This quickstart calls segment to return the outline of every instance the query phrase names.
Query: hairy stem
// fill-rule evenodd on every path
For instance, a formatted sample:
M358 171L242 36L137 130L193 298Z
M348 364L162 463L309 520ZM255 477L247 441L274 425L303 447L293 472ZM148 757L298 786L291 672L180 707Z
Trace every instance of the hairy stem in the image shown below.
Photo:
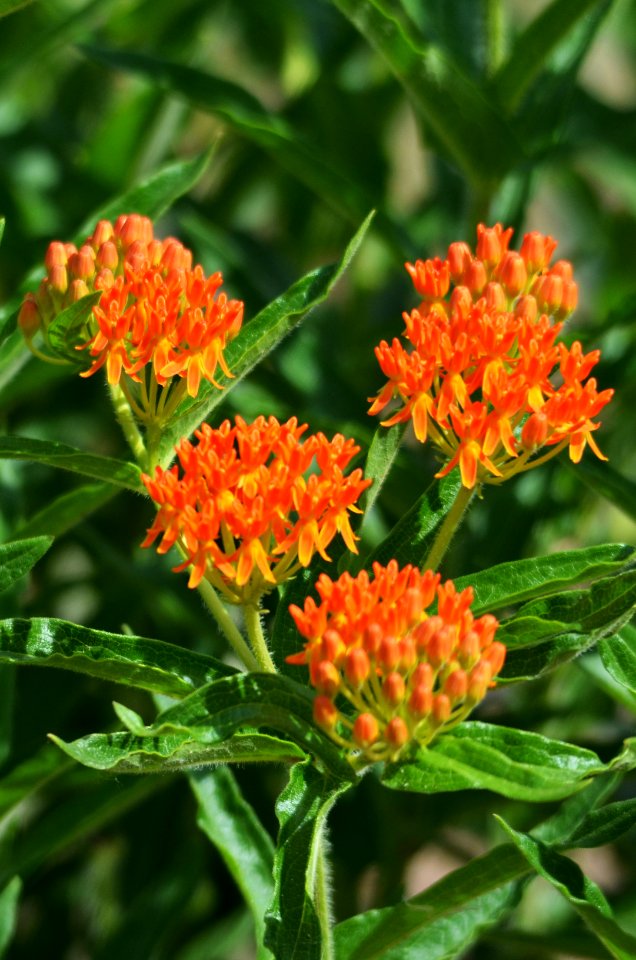
M257 671L263 668L250 649L247 643L234 623L221 600L212 586L207 580L203 579L197 588L205 603L220 627L228 641L238 656L249 670Z
M259 669L265 672L277 672L268 649L263 631L261 617L261 611L259 605L253 604L245 604L243 608L246 628L253 652L258 663Z
M439 529L427 556L421 568L437 570L450 544L452 538L473 496L475 491L462 485L459 490L454 502L445 517Z
M130 448L137 463L143 469L147 469L147 453L143 439L137 425L130 405L120 385L116 384L109 386L115 414Z

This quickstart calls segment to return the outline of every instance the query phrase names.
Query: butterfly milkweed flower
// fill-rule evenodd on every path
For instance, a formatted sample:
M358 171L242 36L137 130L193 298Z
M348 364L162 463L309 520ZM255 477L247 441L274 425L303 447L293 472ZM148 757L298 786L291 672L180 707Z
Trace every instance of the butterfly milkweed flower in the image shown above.
M568 446L571 460L578 463L587 444L599 458L605 460L592 435L600 424L594 419L614 394L608 389L598 392L596 379L588 376L600 358L598 349L586 354L577 340L570 347L558 340L564 321L577 305L577 288L569 261L551 262L557 242L537 232L525 234L519 252L508 249L513 229L479 224L476 253L465 243L451 243L445 260L438 258L405 264L422 303L404 316L406 345L397 338L381 342L374 352L387 381L373 401L369 412L376 415L397 399L398 409L382 422L387 426L412 420L417 440L431 442L447 462L435 476L443 477L458 465L464 487L472 488L481 483L496 483L546 460Z
M350 551L358 552L348 512L360 512L354 504L369 484L358 467L346 475L346 468L360 448L338 433L331 441L321 433L302 437L308 426L299 425L295 417L282 424L273 417L259 417L250 425L237 415L234 425L226 419L217 430L204 423L195 433L196 445L185 438L177 447L178 463L166 470L157 467L153 476L142 476L148 492L159 509L142 547L148 547L160 536L159 553L164 553L177 543L186 560L175 569L190 568L189 587L197 587L204 577L232 603L253 604L265 593L309 564L316 551L328 561L327 547L339 532Z
M101 290L101 297L79 324L64 332L67 342L61 356L68 358L72 350L77 361L87 357L87 368L80 374L87 378L104 367L109 385L120 385L139 420L165 422L185 393L196 397L202 378L216 385L217 369L231 377L223 355L227 342L237 335L243 319L243 303L221 294L222 275L218 272L206 277L201 266L192 266L192 253L174 238L155 239L151 220L138 214L121 215L114 223L102 219L81 247L57 241L50 243L45 259L47 273L35 294L27 294L19 313L19 324L32 351L45 359L60 360L59 336L52 342L56 319L63 310L90 294ZM32 342L39 331L44 341L44 353Z
M504 664L506 647L494 639L498 623L491 614L475 618L470 609L474 591L469 587L458 593L450 580L440 583L440 575L429 570L422 572L410 565L400 568L394 559L385 567L375 562L372 579L365 570L354 577L344 572L335 582L323 573L315 584L321 603L307 597L303 608L293 605L289 608L300 634L308 640L303 651L288 658L288 663L309 665L310 683L319 691L314 702L314 720L347 751L350 760L357 766L381 760L395 760L402 753L426 744L465 718L483 697Z

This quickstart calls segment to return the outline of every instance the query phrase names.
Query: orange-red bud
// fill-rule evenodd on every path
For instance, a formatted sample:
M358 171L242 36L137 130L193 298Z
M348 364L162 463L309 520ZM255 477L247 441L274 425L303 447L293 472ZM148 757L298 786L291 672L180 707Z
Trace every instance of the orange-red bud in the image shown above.
M524 235L520 250L520 253L526 264L529 273L532 274L547 267L557 245L552 237L544 235L537 231L532 231Z
M487 273L483 262L478 259L474 259L470 264L465 273L464 282L466 286L470 291L473 297L481 295L487 283Z
M412 714L419 719L428 715L431 711L432 707L433 695L431 689L427 685L421 684L414 688L408 702L409 709Z
M338 719L338 710L330 699L324 695L319 695L314 699L313 706L313 714L314 720L317 725L326 729L333 729Z
M106 220L100 220L96 226L92 236L89 241L95 249L99 249L104 244L112 239L114 235L114 228L110 221Z
M413 632L413 637L415 641L418 654L426 654L430 639L444 626L444 622L440 616L436 615L432 615L420 624Z
M537 301L533 295L525 295L518 300L514 307L514 315L520 320L530 323L534 323L537 317L538 311Z
M457 651L458 657L461 663L464 668L470 668L476 663L480 656L481 648L479 635L473 630L468 630L458 642Z
M365 650L361 648L355 648L347 654L345 662L345 674L350 684L355 687L358 687L365 683L369 676L370 670L370 664L369 657Z
M379 733L378 723L375 717L369 713L362 713L356 719L354 723L352 732L353 738L357 745L364 749L370 746L378 739Z
M507 249L510 238L512 234L512 228L508 228L503 231L502 225L498 223L493 227L487 227L483 224L478 224L477 229L478 241L477 239L476 253L478 258L483 261L486 268L491 269L497 266Z
M69 290L69 295L68 299L72 303L76 302L89 294L89 290L86 283L83 279L74 279L70 285Z
M484 293L488 310L492 312L502 312L506 310L507 302L506 294L501 284L492 280L486 286Z
M317 666L314 674L316 687L320 692L329 696L333 696L337 691L340 686L340 675L333 663L327 660L322 660Z
M467 699L475 703L481 701L484 697L491 681L492 677L492 669L490 663L483 659L471 670L468 678Z
M97 265L101 268L107 268L112 271L117 269L119 258L115 243L109 240L103 243L98 250L96 260Z
M68 277L67 268L62 265L54 265L49 270L48 276L50 289L58 293L62 294L66 293L68 286Z
M371 655L376 655L383 637L383 631L379 624L375 623L371 623L364 631L363 640L364 649Z
M390 706L395 707L402 703L405 695L405 684L403 676L396 672L392 672L384 679L383 686L383 692L386 699Z
M27 339L31 339L40 327L41 321L39 310L35 297L31 294L27 294L20 309L18 317L18 325Z
M548 418L545 413L540 411L530 415L524 424L522 431L521 438L522 444L526 450L534 451L540 448L545 442L548 436L549 424Z
M520 254L513 251L508 251L499 266L497 273L500 281L509 297L513 298L519 295L526 285L528 280L526 265Z
M338 663L344 653L345 647L341 636L335 629L329 629L324 632L322 639L321 648L322 655L324 659L332 661L334 663Z
M464 276L472 260L472 255L471 250L468 244L464 242L455 242L450 244L447 255L447 260L449 264L451 276L454 284L464 283Z
M488 646L482 655L482 659L487 661L490 665L493 677L497 675L501 670L505 661L507 649L503 643L496 641Z
M377 656L380 664L385 670L392 670L399 664L400 658L400 647L394 637L384 637L380 644Z
M407 742L409 738L408 729L404 720L398 717L394 717L389 722L386 727L384 736L387 742L393 747L398 749L404 746Z
M564 281L560 276L549 273L538 277L533 286L532 291L537 301L538 307L540 311L553 315L560 309L563 298Z
M418 663L411 676L411 686L414 688L422 685L432 691L435 675L433 669L430 663L426 661Z
M64 243L57 241L53 241L48 246L44 262L48 272L55 266L66 266L68 259L67 247ZM76 252L73 246L72 253Z
M464 699L467 691L468 683L467 673L462 669L455 669L446 679L444 683L444 691L451 700L456 702Z
M463 319L467 318L473 306L473 301L471 293L467 286L458 286L453 289L450 298L450 305L452 313L459 314Z
M87 245L83 245L78 252L70 257L68 264L71 274L75 279L86 280L92 277L95 272L95 254L92 248Z
M428 659L434 667L438 667L447 662L453 651L455 637L453 629L447 626L442 626L430 639L427 647Z
M441 693L433 697L432 712L435 723L439 725L445 723L450 717L452 710L451 702L449 698L446 694Z

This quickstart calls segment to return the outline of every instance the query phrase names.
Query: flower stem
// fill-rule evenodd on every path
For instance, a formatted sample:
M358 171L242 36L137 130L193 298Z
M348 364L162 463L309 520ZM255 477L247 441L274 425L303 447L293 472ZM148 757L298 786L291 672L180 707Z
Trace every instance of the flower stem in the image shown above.
M315 873L315 904L323 937L322 942L321 960L332 960L334 955L333 950L332 925L330 913L329 883L330 879L325 846L327 845L323 824L323 834L320 838Z
M137 463L144 470L147 466L147 453L143 439L135 421L131 407L122 389L118 384L110 385L110 391L115 413L122 430Z
M261 669L261 665L250 649L248 645L229 615L222 602L213 587L207 580L203 579L199 584L197 588L205 603L222 630L229 643L248 669L252 671Z
M245 604L243 607L245 623L252 650L258 663L258 667L261 671L276 673L276 668L271 658L266 642L263 631L261 617L261 612L259 606L255 604Z
M454 501L439 529L427 556L421 569L437 569L446 552L464 513L476 491L461 485Z

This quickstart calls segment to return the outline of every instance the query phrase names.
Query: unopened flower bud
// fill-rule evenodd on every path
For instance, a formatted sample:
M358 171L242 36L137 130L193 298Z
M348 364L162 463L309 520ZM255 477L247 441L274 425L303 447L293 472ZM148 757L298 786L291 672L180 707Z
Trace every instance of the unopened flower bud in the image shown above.
M418 654L426 654L430 639L444 626L444 622L440 616L436 615L432 615L422 622L413 632L413 637L415 641Z
M35 297L31 294L27 294L21 306L18 317L18 325L22 331L25 337L29 340L35 335L41 324L41 319L37 303Z
M441 725L449 720L452 710L452 706L449 697L445 694L441 693L433 696L432 711L433 718L436 724Z
M395 707L401 704L405 695L405 684L403 676L396 672L392 672L384 680L382 688L385 697L390 706Z
M487 308L491 312L502 312L506 310L507 304L506 294L501 284L492 280L486 286L484 292Z
M44 262L48 272L55 266L66 266L68 259L67 247L64 243L57 241L53 241L48 246ZM72 252L76 252L74 246Z
M87 280L93 277L95 270L95 254L91 247L84 245L78 252L70 257L68 264L70 272L74 279Z
M431 712L433 697L432 690L424 684L420 684L414 688L409 698L408 704L410 712L417 718L420 719L426 716Z
M437 258L424 261L417 260L415 264L406 263L405 266L418 293L425 299L440 299L446 296L450 285L450 270L448 262Z
M313 717L316 724L321 727L328 730L333 729L337 722L338 718L338 710L331 700L326 695L319 695L314 699L313 706Z
M333 696L337 691L340 686L340 675L334 664L327 660L322 660L317 666L315 672L315 686L320 692L329 696Z
M563 293L560 308L556 311L555 316L557 320L563 320L570 316L576 308L578 304L578 287L575 281L563 279Z
M534 296L530 295L525 295L520 298L515 305L514 310L515 317L524 322L530 323L534 323L538 314L538 309L537 302Z
M448 626L443 626L430 638L427 648L428 659L434 667L438 667L447 662L453 650L455 637L453 629Z
M68 301L73 304L89 294L89 290L86 283L83 279L74 279L70 285L68 293Z
M520 250L520 253L525 262L529 274L533 274L541 270L546 269L556 248L557 244L552 237L544 235L537 231L532 231L524 235Z
M447 255L451 277L454 284L464 283L464 276L472 260L472 255L471 250L468 244L464 242L455 242L450 244Z
M50 289L60 294L65 294L68 288L68 275L67 268L62 265L55 265L49 268L48 276Z
M435 675L431 664L426 661L418 663L411 676L411 686L414 688L420 686L424 686L432 691Z
M466 699L473 703L480 702L484 697L490 684L492 677L492 669L489 663L482 658L477 665L473 668L468 677L468 685Z
M94 280L94 284L95 290L107 290L111 288L115 281L114 275L110 269L104 268L97 273Z
M376 655L383 637L383 631L379 624L375 623L370 623L364 631L363 640L364 649L368 652L369 655Z
M359 687L367 681L370 671L370 664L369 657L365 650L361 648L355 648L348 653L345 660L345 674L348 681L353 687Z
M522 444L526 450L535 451L544 445L548 435L549 423L547 415L540 411L530 415L524 424L522 431L521 438Z
M114 228L110 221L106 220L100 220L97 224L93 233L89 241L95 250L99 250L104 244L112 240L114 233Z
M463 669L459 668L452 671L446 678L444 685L444 691L453 703L463 700L466 694L468 685L468 680L466 672Z
M409 738L408 729L405 722L399 717L394 717L389 722L386 727L384 735L386 740L393 748L398 749L404 746L407 742Z
M497 675L501 670L504 664L507 650L504 644L496 640L488 646L482 655L482 659L488 662L490 665L493 677Z
M483 262L487 270L491 270L498 265L507 249L512 232L512 228L503 229L501 224L497 223L494 227L487 227L483 224L478 224L477 229L478 240L476 250L477 258Z
M508 251L502 260L497 271L497 275L506 292L509 297L514 298L518 296L526 286L528 279L526 264L520 254L513 251Z
M399 664L400 658L400 648L394 637L384 637L380 644L377 656L378 661L384 670L392 670Z
M338 664L344 652L344 644L341 636L335 629L329 628L323 635L321 645L321 650L323 658L332 662Z
M553 316L560 309L563 298L563 290L564 284L563 280L560 276L549 273L538 277L533 285L532 292L536 299L539 310Z
M119 261L119 257L115 243L109 240L105 242L99 247L96 258L97 265L101 268L107 268L112 271L116 271Z
M470 290L473 298L481 296L488 279L486 269L483 262L478 259L474 259L469 266L466 271L464 279L465 286Z
M473 306L473 301L471 293L467 286L460 285L454 288L450 297L450 306L453 314L457 314L463 318L467 318Z
M362 713L355 720L352 733L355 743L362 748L365 749L372 745L378 739L379 733L378 723L375 717L369 713Z

